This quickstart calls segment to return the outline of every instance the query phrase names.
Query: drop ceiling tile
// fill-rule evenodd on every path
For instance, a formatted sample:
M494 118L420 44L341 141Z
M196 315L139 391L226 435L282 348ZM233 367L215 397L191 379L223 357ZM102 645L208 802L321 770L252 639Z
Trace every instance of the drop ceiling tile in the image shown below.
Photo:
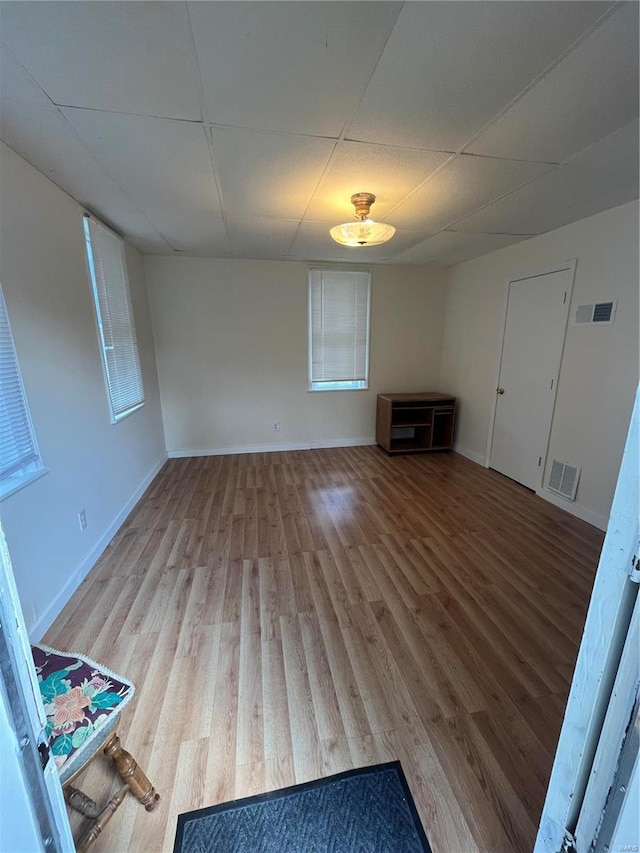
M143 250L153 247L156 251L164 251L169 248L162 236L145 216L137 209L103 169L56 108L50 105L44 106L26 101L0 99L0 138L49 179Z
M401 4L385 2L331 3L321 2L266 2L212 3L196 2L189 5L208 119L213 123L270 130L331 136L338 136L355 109L391 30Z
M559 162L638 116L638 2L626 3L517 102L466 150L479 154Z
M461 155L438 171L433 177L428 179L418 191L389 213L386 220L397 227L422 230L427 234L434 234L467 214L554 168L546 164L529 163Z
M443 231L436 235L403 253L395 259L397 263L419 264L431 262L436 262L446 264L457 264L497 250L528 238L524 236L518 236L491 234L483 234Z
M188 242L184 226L189 220L198 230L200 222L206 221L207 230L214 229L221 212L203 126L197 123L70 109L64 109L63 113L96 158L137 207L142 210L172 245Z
M495 115L608 8L611 3L571 2L415 2L405 4L348 132L348 138L394 145L455 151Z
M410 231L398 231L390 241L379 246L351 248L342 246L334 242L329 234L330 223L308 222L303 222L300 226L290 252L290 258L306 260L339 261L354 263L376 263L387 260L394 262L397 256L421 240L421 235Z
M193 205L181 211L163 205L157 209L152 208L148 210L148 217L167 238L172 247L177 251L192 255L212 257L231 257L231 249L224 221L221 216L217 216L209 209Z
M569 224L595 215L606 210L619 206L638 199L638 189L637 185L620 185L595 196L585 201L572 204L565 208L557 209L551 212L548 219L549 227L545 230L553 230Z
M617 176L637 181L639 176L640 136L640 123L637 118L607 136L584 149L566 161L568 165L609 175L613 177Z
M196 120L201 118L198 97L195 57L190 36L188 17L184 3L116 2L2 2L0 6L0 24L3 40L55 103L89 108Z
M335 146L335 142L325 139L214 127L211 131L213 158L220 175L225 211L231 216L285 219L300 219L306 208Z
M234 257L241 258L272 259L282 259L286 257L299 223L295 220L260 219L248 217L233 217L228 220L227 225Z
M0 43L0 98L7 99L12 99L36 103L47 106L51 106L51 101L36 82L28 73L8 49Z
M314 196L305 215L306 220L342 222L354 219L354 208L349 199L353 193L364 191L376 194L376 201L371 214L374 219L381 219L389 209L396 205L432 172L447 161L451 155L436 152L432 152L353 142L340 142L337 146L322 184Z
M456 231L466 231L507 234L538 234L561 226L582 217L591 215L615 205L623 203L638 195L637 179L631 179L577 166L563 165L554 171L498 201L456 223L453 227Z

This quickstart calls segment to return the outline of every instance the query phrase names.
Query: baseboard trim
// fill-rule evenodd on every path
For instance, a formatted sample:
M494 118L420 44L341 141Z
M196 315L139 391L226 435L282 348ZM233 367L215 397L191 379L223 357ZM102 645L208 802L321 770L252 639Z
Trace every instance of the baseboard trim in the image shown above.
M605 532L608 525L608 517L599 513L597 513L581 505L565 499L545 488L536 491L537 495L545 500Z
M454 444L454 451L459 454L484 467L489 467L484 455L471 450L461 445Z
M39 642L44 634L54 621L85 577L93 567L129 514L158 473L166 462L164 455L153 467L128 501L111 523L105 532L95 544L89 553L82 561L69 578L67 582L29 631L29 637L32 642Z
M167 451L169 458L184 458L206 456L231 455L275 452L358 446L367 446L376 444L374 437L358 437L352 438L336 439L306 442L284 443L257 445L238 445L213 448L193 448Z

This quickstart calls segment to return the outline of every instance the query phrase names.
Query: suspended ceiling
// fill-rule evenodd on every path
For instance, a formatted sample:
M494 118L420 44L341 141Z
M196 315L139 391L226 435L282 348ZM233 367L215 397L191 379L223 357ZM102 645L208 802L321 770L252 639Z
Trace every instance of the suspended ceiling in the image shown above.
M0 3L0 138L62 188L146 253L272 259L448 264L470 259L638 197L638 2L466 2L77 2L4 2ZM354 218L349 196L360 190L377 194L372 217L396 225L396 237L383 246L349 250L334 243L327 232L332 225Z

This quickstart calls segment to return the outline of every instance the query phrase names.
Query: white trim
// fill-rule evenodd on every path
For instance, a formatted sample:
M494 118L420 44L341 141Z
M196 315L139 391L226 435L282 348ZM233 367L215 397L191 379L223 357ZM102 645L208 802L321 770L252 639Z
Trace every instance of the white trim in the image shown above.
M153 467L128 501L114 519L105 532L95 544L89 553L72 573L67 582L29 631L31 641L38 642L54 621L80 584L95 564L113 538L145 491L159 472L165 463L167 457L163 456Z
M486 468L488 467L488 461L486 457L461 445L454 444L453 451L459 454L479 465Z
M499 388L506 331L510 287L512 283L530 279L567 270L571 270L571 282L567 291L566 314L563 337L557 370L549 428L545 451L540 469L540 481L538 489L543 485L547 462L550 441L553 428L558 389L562 369L569 316L575 284L577 258L542 267L529 273L509 276L505 284L505 292L503 300L502 336L495 374L495 389ZM490 467L498 399L498 394L494 392L491 410L486 451L486 466Z
M16 765L21 765L24 769L29 752L33 753L36 744L46 742L45 736L46 718L23 613L18 595L6 538L0 520L0 615L6 642L12 651L10 664L17 687L21 695L25 713L26 733L31 743L24 754L17 741L25 735L25 731L16 732L10 715L7 719L10 728L9 740L13 740L15 751L8 759L15 758L20 753L23 757L7 762L9 768L20 770ZM62 853L73 853L75 849L59 776L53 758L50 754L43 772L44 790L37 791L28 786L26 776L21 781L26 798L31 800L29 812L20 818L32 826L36 834L40 834L35 810L42 804L42 794L46 798L55 837L51 848ZM3 773L5 782L17 781L9 769L10 776ZM41 762L36 758L38 770Z
M207 456L232 455L304 450L360 446L372 446L376 444L375 437L359 437L313 441L309 442L285 443L257 445L244 445L226 446L214 448L192 448L168 451L168 458L183 458Z
M536 490L536 495L601 530L606 532L609 518L605 515L594 511L584 506L563 498L545 487Z
M360 446L375 446L377 443L374 436L369 437L365 437L323 440L310 443L310 449L334 448Z
M640 640L639 620L640 614L640 598L636 592L635 603L609 703L603 725L575 832L577 850L594 849L599 835L601 819L606 806L609 792L614 782L630 719L634 717L634 708L638 695L640 676L639 656ZM637 828L640 832L640 821Z
M559 740L533 853L558 853L567 834L574 831L614 682L631 611L630 600L637 592L628 577L638 540L638 518L639 496L638 470L640 391L635 404L612 505L610 520L603 544Z
M34 471L26 473L17 473L9 477L4 480L0 481L0 502L14 494L26 486L48 473L50 469L43 466Z

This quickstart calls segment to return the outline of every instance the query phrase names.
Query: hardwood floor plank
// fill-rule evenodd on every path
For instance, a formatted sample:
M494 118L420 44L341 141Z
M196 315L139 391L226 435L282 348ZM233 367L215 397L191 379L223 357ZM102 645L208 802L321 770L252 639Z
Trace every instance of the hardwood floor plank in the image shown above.
M345 737L345 731L328 660L316 614L303 613L298 617L309 678L318 734L321 741Z
M444 771L431 747L427 744L409 752L400 743L398 755L402 762L414 800L418 808L428 815L429 839L434 849L449 850L459 853L480 853L479 849Z
M286 685L286 694L288 699L293 758L296 783L322 777L322 761L319 738L301 633L297 617L283 616L280 620Z
M119 724L122 739L163 797L157 810L149 815L129 797L91 850L172 850L177 813L375 763L400 759L434 853L519 853L532 848L603 534L516 484L453 453L391 458L373 446L169 460L46 635L45 643L86 653L133 680L138 693ZM107 763L95 761L79 783L107 798L115 785Z
M207 788L212 803L219 802L233 798L235 788L237 736L237 722L239 699L240 622L230 622L221 624L217 666L215 672L214 702L211 715L210 746L207 767Z
M262 667L264 742L264 753L268 768L270 762L274 762L272 769L275 773L279 759L291 758L293 751L287 694L287 684L280 627L278 622L277 629L269 639L262 641Z
M200 645L200 638L205 622L207 593L211 583L212 570L208 567L197 567L191 572L186 591L187 599L180 623L178 645L176 655L180 657L196 656Z
M259 626L257 630L252 630L250 625L245 626L243 619L240 641L239 662L236 761L238 765L252 765L264 760L264 740L261 645ZM252 561L245 561L245 573L250 573L253 566Z
M265 784L264 791L270 791L282 789L296 784L295 773L291 754L275 758L265 760Z
M516 837L516 826L507 805L503 800L483 752L478 752L472 742L468 742L463 732L459 732L448 721L440 720L430 726L428 745L438 758L464 818L480 850L487 853L521 853L520 841ZM535 833L531 833L530 840L532 844Z

